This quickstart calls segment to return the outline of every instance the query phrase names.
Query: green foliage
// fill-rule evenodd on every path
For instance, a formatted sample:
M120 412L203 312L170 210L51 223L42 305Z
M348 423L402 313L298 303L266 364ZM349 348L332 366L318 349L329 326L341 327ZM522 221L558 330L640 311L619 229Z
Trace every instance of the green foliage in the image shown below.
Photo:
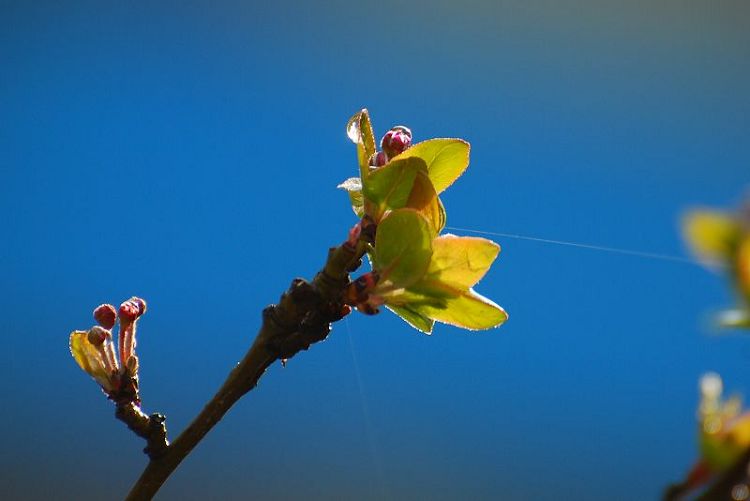
M492 328L501 324L509 317L501 307L471 289L487 272L499 253L501 247L485 238L439 235L446 223L446 211L438 196L465 171L469 163L470 144L460 139L431 139L412 146L379 167L371 165L377 153L369 115L365 109L349 120L348 135L357 146L360 178L349 178L338 186L348 191L353 209L358 216L366 216L378 225L374 250L369 255L378 280L367 298L371 306L383 304L419 331L430 333L436 321L472 330Z
M376 147L374 134L367 109L364 109L352 116L347 125L347 136L357 145L357 152L360 171L360 175L363 179L367 177L369 160L375 152Z
M437 193L441 193L463 174L469 164L470 144L460 139L432 139L416 144L396 158L420 158L426 163L430 178Z
M750 215L746 212L728 213L703 209L691 212L684 219L683 225L685 238L693 251L710 266L717 266L725 270L738 294L740 305L735 309L724 311L718 316L718 324L724 327L750 328Z
M426 273L416 282L402 290L384 292L385 303L390 307L405 308L410 315L433 320L472 330L487 329L501 324L507 319L507 315L501 307L470 289L486 274L501 249L498 245L488 240L474 237L460 237L452 235L443 235L433 240L433 251ZM426 332L430 332L431 328L421 328ZM415 324L413 317L410 323Z
M427 173L427 168L425 162L417 157L408 159L395 159L384 166L373 171L367 178L363 188L363 197L373 204L373 211L378 216L388 209L399 209L407 206L418 172Z
M392 288L400 288L409 286L423 277L431 263L433 231L428 220L418 212L412 209L399 209L390 213L381 222L378 228L373 263L381 282Z

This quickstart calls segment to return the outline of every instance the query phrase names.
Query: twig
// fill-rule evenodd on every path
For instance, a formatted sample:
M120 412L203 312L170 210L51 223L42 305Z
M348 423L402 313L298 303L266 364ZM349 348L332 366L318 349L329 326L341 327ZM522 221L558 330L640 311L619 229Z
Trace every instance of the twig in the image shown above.
M158 458L165 453L169 445L167 438L167 432L165 422L166 417L159 413L155 413L150 416L146 415L141 409L140 406L132 402L122 403L117 405L115 414L116 418L122 421L135 433L147 441L147 445L143 451L152 459Z
M365 241L359 240L355 248L346 243L330 250L325 266L310 284L302 279L295 279L287 292L283 294L278 304L267 307L263 312L263 322L256 338L246 355L231 372L219 390L192 422L162 454L150 457L149 463L129 493L127 500L151 499L167 479L202 439L240 398L255 387L267 368L276 360L285 360L314 343L325 339L330 331L330 323L342 319L350 310L341 302L342 292L349 282L349 273L359 267L367 246Z
M736 488L743 489L747 489L750 482L750 447L738 459L732 467L727 470L713 482L710 487L697 499L701 501L744 500L748 499L747 494L743 497L734 494L745 494L734 491Z

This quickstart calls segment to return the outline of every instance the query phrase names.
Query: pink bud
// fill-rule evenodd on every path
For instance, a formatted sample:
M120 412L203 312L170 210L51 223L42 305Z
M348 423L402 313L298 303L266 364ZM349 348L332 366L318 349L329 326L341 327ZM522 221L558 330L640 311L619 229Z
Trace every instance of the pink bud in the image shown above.
M350 249L355 249L359 240L361 233L362 228L361 223L357 223L349 230L348 237L345 243Z
M98 324L107 329L111 329L115 324L117 313L113 305L109 304L103 304L94 309L93 315Z
M383 136L381 143L381 147L386 154L391 158L403 152L411 146L412 138L412 133L407 127L401 126L395 126Z
M118 315L122 323L132 323L138 318L139 314L139 310L138 306L134 303L130 301L126 301L121 304Z
M138 319L146 310L146 302L142 299L137 297L133 297L122 303L119 310L119 315L121 322L127 323L131 323Z
M388 157L384 151L381 151L375 154L374 154L369 163L373 167L381 167L388 162Z

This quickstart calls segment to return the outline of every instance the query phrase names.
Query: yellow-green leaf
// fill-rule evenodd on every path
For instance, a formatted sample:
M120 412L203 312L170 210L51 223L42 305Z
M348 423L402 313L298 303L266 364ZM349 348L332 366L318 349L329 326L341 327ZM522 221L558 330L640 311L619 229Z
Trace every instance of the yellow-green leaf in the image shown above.
M75 360L82 369L92 377L107 391L111 391L112 387L105 366L103 358L99 352L88 340L88 335L87 331L75 331L71 333L69 344L70 350Z
M426 217L432 224L436 234L443 230L446 222L445 210L425 170L418 171L415 177L412 188L405 207L416 209Z
M370 119L367 109L363 109L359 112L354 114L347 123L347 134L350 140L357 145L358 160L362 179L366 179L369 169L369 160L375 152L375 139Z
M417 158L395 160L371 172L363 187L363 194L365 199L373 203L378 209L378 216L388 209L398 209L406 206L413 188L416 176L420 170L426 172L426 166L422 160Z
M406 306L401 307L399 306L387 305L385 306L414 328L429 335L432 332L434 321L417 312Z
M482 330L499 326L507 320L508 315L501 307L487 298L470 290L455 298L447 299L445 308L439 309L427 306L415 310L437 321L471 330Z
M722 212L707 210L698 210L690 213L684 218L683 229L687 241L695 253L707 260L720 262L729 260L734 252L741 234L741 227L734 218Z
M471 330L483 330L499 326L507 320L508 315L501 307L490 300L471 290L460 292L455 290L455 295L434 296L424 295L421 300L406 303L404 306L426 317L436 321Z
M417 143L399 155L394 159L399 159L415 157L421 158L426 163L429 177L438 195L452 184L466 169L469 164L470 147L469 143L460 139L448 138L438 138Z
M394 287L405 287L421 279L424 275L428 267L432 253L432 242L434 235L431 225L418 211L411 209L398 209L388 214L380 223L377 230L375 245L375 257L374 262L383 281L389 280Z
M468 289L477 283L486 273L500 252L500 246L492 241L478 237L463 237L448 234L438 237L433 243L433 254L427 273L428 277L461 289Z
M396 307L407 308L427 318L444 323L471 330L481 330L499 326L508 318L507 313L498 305L470 289L462 290L441 282L427 278L403 290L394 291L384 296L387 307Z

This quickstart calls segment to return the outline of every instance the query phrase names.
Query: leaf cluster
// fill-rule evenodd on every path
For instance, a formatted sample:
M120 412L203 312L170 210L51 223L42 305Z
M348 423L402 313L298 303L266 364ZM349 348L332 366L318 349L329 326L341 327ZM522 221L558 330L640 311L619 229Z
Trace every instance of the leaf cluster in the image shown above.
M692 250L710 266L719 267L726 270L740 300L737 308L725 311L720 315L719 322L724 327L750 328L750 211L746 210L735 213L724 212L708 209L693 210L686 216L683 224L685 237Z
M357 306L364 311L363 304L374 306L384 305L418 330L430 334L436 321L471 330L492 328L501 324L509 317L501 307L471 289L486 273L500 252L500 246L488 239L441 234L446 224L446 209L438 196L464 173L469 164L470 144L462 139L450 138L431 139L416 144L390 159L384 166L374 167L371 160L377 153L374 133L368 111L363 109L351 118L347 127L348 136L356 144L360 176L346 180L338 186L347 191L355 214L376 224L376 236L368 253L375 279Z

